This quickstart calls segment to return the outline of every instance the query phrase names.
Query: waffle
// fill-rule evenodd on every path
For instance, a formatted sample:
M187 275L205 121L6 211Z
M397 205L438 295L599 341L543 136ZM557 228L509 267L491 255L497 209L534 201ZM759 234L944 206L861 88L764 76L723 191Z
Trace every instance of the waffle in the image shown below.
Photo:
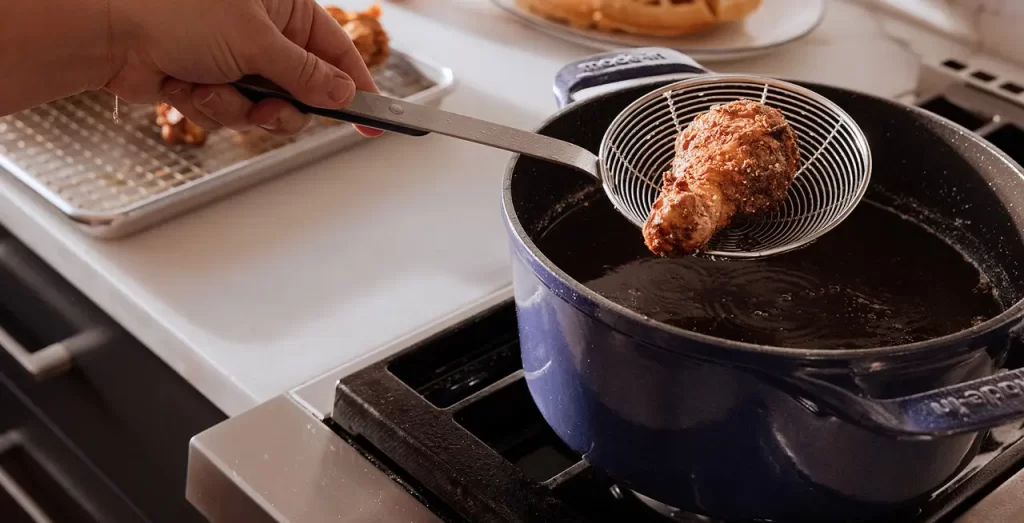
M601 0L516 0L520 8L549 20L580 28L593 28L595 24L595 17L597 13L595 5Z
M673 37L697 33L719 24L741 20L757 9L763 0L518 0L521 7L544 18L582 28L591 28L608 32L618 31L647 36Z
M744 19L760 7L762 0L707 0L710 7L714 13L719 23L723 23L737 21Z

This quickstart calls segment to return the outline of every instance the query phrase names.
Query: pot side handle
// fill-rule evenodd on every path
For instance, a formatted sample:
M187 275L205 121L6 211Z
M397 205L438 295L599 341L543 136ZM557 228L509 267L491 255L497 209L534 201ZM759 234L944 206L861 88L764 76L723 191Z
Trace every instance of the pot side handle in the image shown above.
M902 438L917 439L928 439L989 429L1024 418L1024 367L963 383L904 397L880 400L861 397L843 388L808 377L801 378L801 387L813 401L818 400L832 409L834 414L872 431ZM1024 350L1024 343L1015 336L1009 350Z
M649 47L613 51L589 56L566 65L557 73L553 89L559 109L573 102L577 93L584 89L630 80L674 74L702 75L710 72L690 57L678 51L665 48Z

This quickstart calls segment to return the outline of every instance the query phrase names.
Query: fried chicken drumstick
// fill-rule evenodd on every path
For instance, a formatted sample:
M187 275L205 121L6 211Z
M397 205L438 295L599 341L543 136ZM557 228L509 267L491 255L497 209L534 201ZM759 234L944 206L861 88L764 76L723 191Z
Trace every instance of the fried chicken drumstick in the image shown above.
M699 116L677 137L672 170L665 173L662 189L643 228L645 243L652 252L661 256L678 256L691 254L703 250L718 231L726 227L736 215L771 211L782 203L796 174L799 162L799 152L795 133L779 110L751 100L740 100L713 107Z

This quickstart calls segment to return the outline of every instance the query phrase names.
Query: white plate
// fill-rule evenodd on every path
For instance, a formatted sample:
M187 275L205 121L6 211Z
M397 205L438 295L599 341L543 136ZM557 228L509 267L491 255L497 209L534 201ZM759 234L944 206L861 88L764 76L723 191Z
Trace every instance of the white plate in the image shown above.
M822 22L826 10L826 0L764 0L759 9L742 21L723 25L697 35L670 38L660 37L649 37L576 28L548 20L518 7L515 0L491 0L499 7L529 25L558 38L601 50L611 50L629 47L664 47L678 50L699 61L724 61L741 59L765 53L805 36Z

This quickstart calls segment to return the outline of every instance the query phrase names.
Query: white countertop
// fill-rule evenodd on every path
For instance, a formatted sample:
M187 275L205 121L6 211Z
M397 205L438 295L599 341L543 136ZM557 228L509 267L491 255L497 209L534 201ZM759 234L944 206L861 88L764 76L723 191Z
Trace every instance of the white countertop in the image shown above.
M85 237L6 172L0 178L0 221L230 416L339 366L356 366L396 349L481 305L509 295L508 253L500 206L500 184L509 154L436 136L417 138L387 135L128 239L106 242ZM407 0L384 4L384 22L401 46L453 68L459 83L443 108L515 126L532 128L555 110L551 82L561 64L595 52L539 34L509 18L485 0ZM882 18L856 3L833 1L825 22L808 38L763 57L727 64L709 64L715 70L763 73L827 82L888 96L904 95L914 89L919 54L962 56L970 51ZM363 0L339 3L361 8Z

